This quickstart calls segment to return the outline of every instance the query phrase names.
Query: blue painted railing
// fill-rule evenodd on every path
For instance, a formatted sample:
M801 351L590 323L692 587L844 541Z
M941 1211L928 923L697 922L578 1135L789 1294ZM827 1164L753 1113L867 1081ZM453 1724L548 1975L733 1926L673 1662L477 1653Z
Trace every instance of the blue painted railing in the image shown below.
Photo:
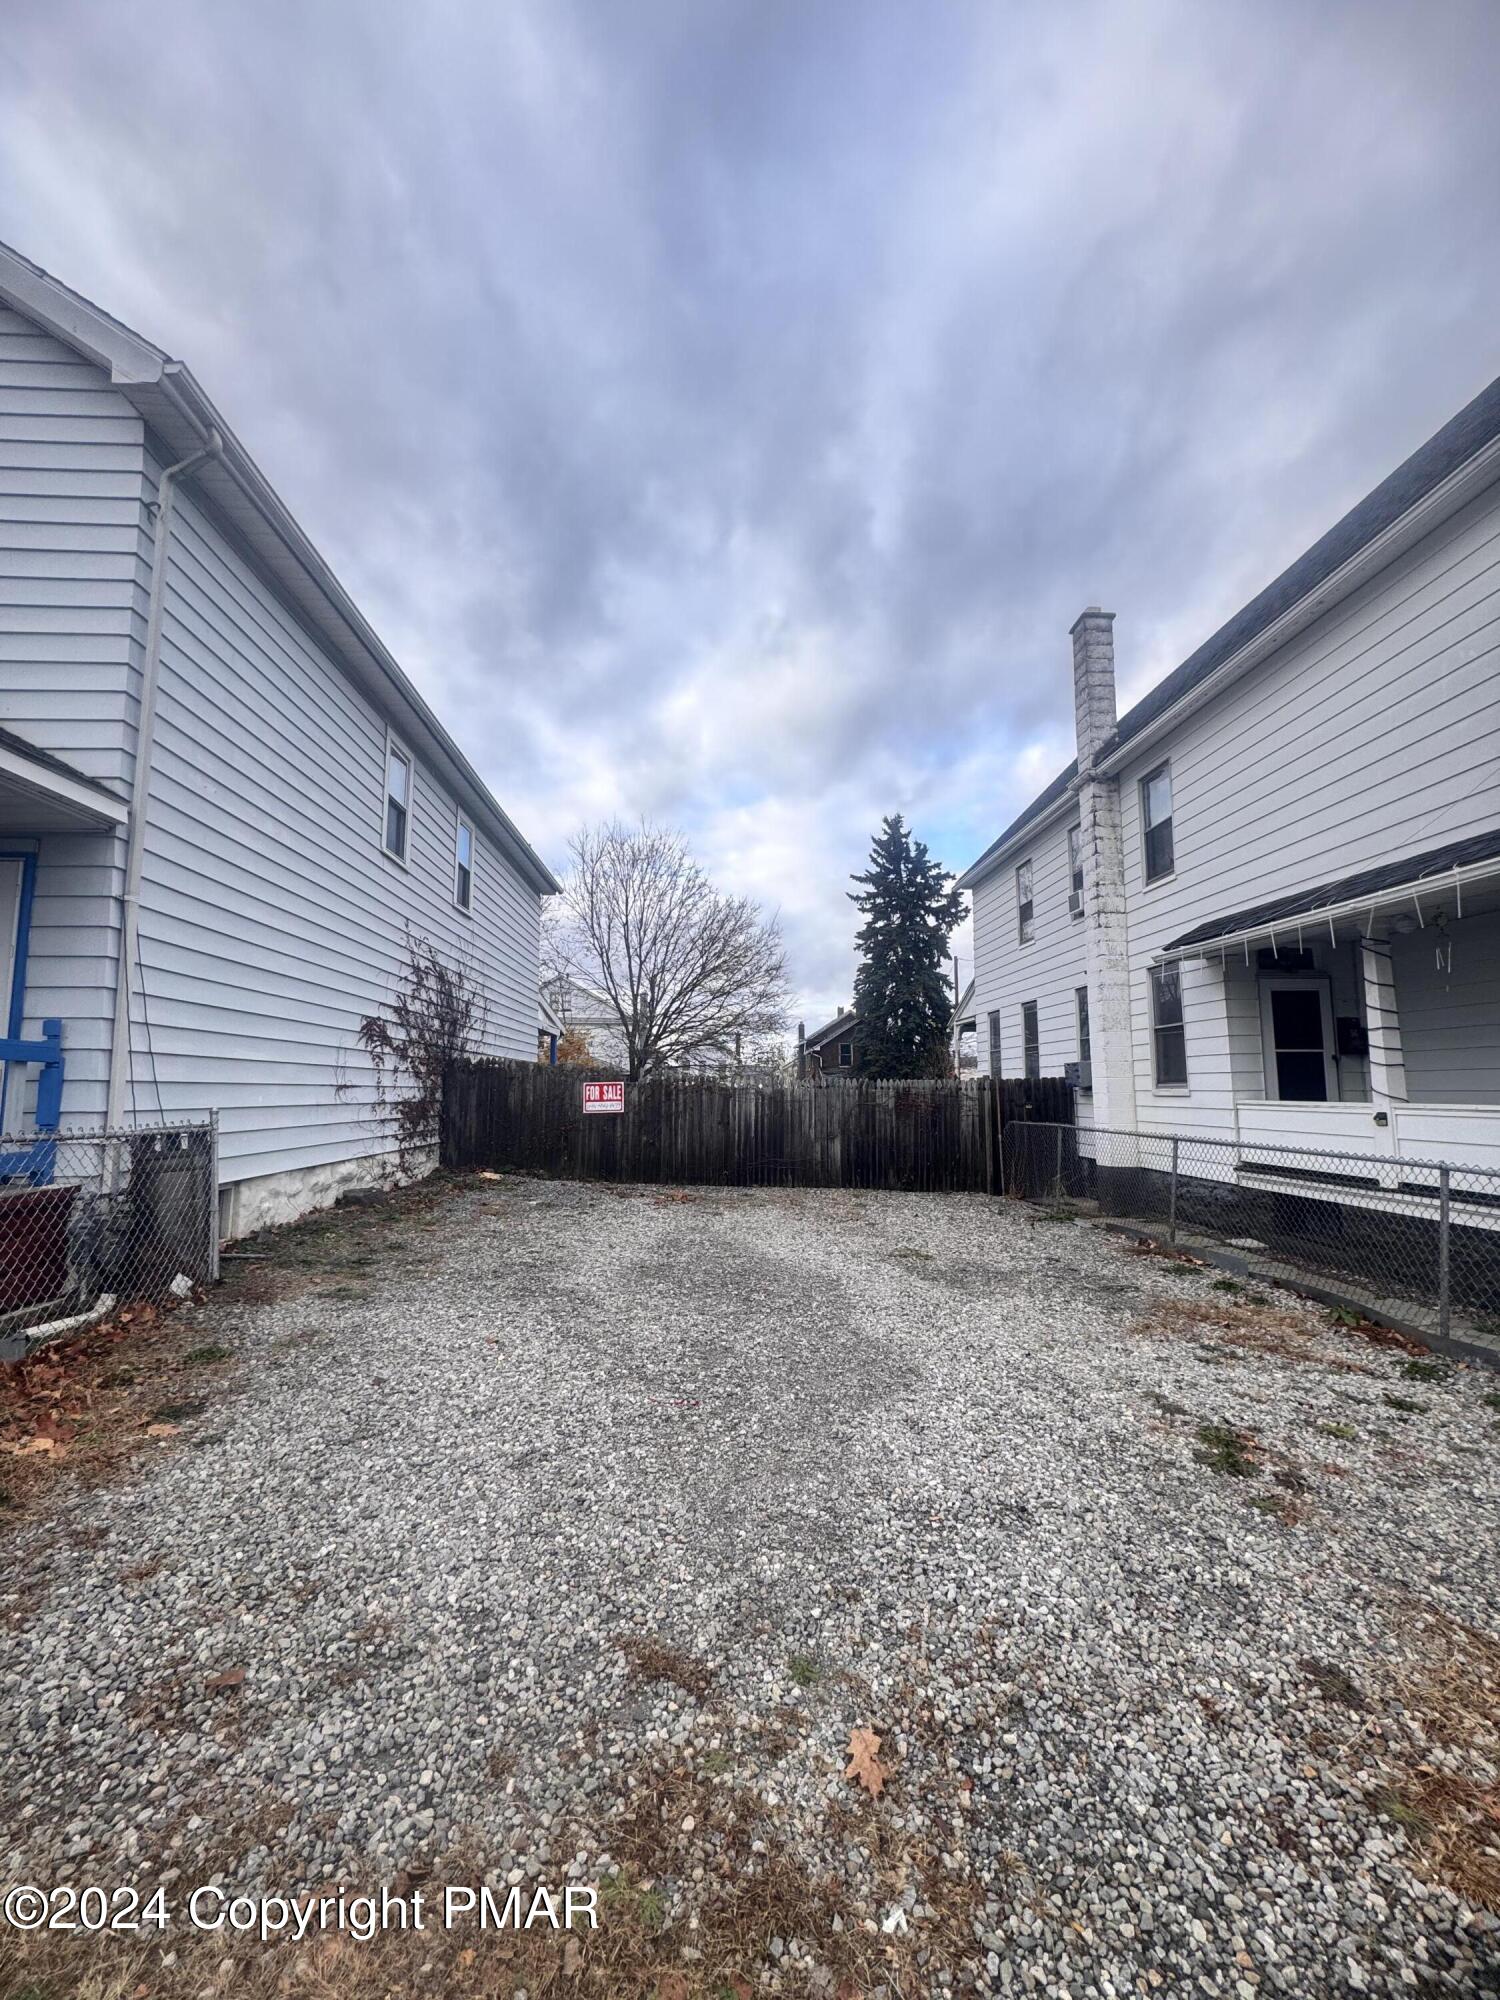
M0 1180L19 1179L37 1187L50 1184L55 1174L56 1140L53 1136L59 1128L64 1072L61 1019L49 1017L41 1022L41 1039L29 1040L16 1037L0 1037L0 1063L40 1064L34 1122L37 1137L0 1154Z

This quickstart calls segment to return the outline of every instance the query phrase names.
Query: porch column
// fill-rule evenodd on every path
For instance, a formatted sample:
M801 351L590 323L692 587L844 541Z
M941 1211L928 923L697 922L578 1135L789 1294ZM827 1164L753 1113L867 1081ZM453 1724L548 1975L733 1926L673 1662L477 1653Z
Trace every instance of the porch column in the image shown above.
M1368 1064L1372 1107L1389 1112L1392 1105L1406 1103L1408 1095L1390 945L1386 939L1372 936L1359 940L1366 1024L1369 1047Z

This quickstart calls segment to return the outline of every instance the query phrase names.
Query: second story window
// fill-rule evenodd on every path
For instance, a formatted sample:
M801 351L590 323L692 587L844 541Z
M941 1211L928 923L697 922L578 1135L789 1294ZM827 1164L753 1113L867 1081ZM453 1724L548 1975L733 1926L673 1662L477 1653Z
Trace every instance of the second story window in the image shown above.
M410 759L393 741L387 746L384 844L386 852L398 860L406 861L412 784L412 767Z
M1170 765L1163 763L1142 780L1140 789L1144 844L1145 879L1148 883L1172 874L1174 870L1173 813Z
M1075 825L1068 830L1068 858L1070 889L1069 900L1069 911L1072 916L1080 918L1083 913L1083 894L1084 882L1081 833L1081 825Z
M1039 1035L1038 1003L1031 1001L1022 1004L1023 1050L1023 1062L1024 1074L1027 1079L1038 1079L1041 1074Z
M1018 939L1023 945L1032 941L1034 933L1033 871L1030 860L1019 865L1016 871L1016 888L1018 919Z
M458 908L467 911L471 909L473 884L473 836L470 827L460 819L457 823L455 859L455 876L454 899Z

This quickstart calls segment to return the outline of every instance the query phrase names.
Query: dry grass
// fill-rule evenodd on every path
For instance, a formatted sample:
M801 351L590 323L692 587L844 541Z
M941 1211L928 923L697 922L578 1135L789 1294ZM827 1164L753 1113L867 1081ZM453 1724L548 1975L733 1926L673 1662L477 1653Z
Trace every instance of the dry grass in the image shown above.
M202 1316L139 1303L70 1339L49 1343L23 1362L0 1369L0 1523L13 1522L67 1481L91 1483L114 1474L138 1454L165 1448L183 1423L209 1409L231 1380L223 1359L190 1358L201 1345Z
M780 1960L780 1991L790 1999L814 1992L813 1967L821 1968L824 1994L859 2000L881 1985L891 2000L917 2000L944 1965L955 1972L976 1954L971 1927L980 1891L969 1878L943 1874L872 1801L852 1800L829 1813L834 1829L867 1845L876 1862L882 1911L911 1884L933 1914L900 1935L887 1935L838 1879L811 1875L777 1837L755 1798L682 1763L642 1767L596 1823L571 1827L556 1851L607 1852L620 1872L600 1879L598 1930L481 1931L472 1917L441 1928L442 1884L476 1885L502 1861L467 1855L421 1885L428 1915L424 1932L384 1932L365 1945L341 1936L263 1946L192 1931L182 1915L160 1941L0 1932L0 2000L201 2000L221 1994L261 2000L509 2000L523 1986L531 2000L745 2000L758 1991L772 1938L801 1939L812 1957ZM205 1881L226 1859L215 1852L184 1868L183 1882ZM690 1917L670 1922L671 1885L690 1885ZM412 1881L398 1876L392 1888L409 1895ZM261 1826L257 1835L274 1846L274 1828Z
M1402 1621L1403 1653L1418 1662L1395 1678L1389 1691L1399 1706L1395 1715L1373 1725L1371 1763L1366 1772L1371 1803L1404 1828L1412 1842L1417 1867L1431 1879L1449 1886L1469 1901L1500 1915L1500 1640L1428 1607L1412 1606Z
M1374 1370L1359 1361L1327 1352L1328 1327L1309 1322L1305 1315L1285 1306L1245 1304L1227 1296L1209 1301L1203 1299L1161 1300L1131 1323L1130 1332L1139 1337L1211 1343L1224 1351L1267 1356L1346 1373L1374 1374Z
M652 1636L630 1635L617 1642L628 1663L632 1680L643 1683L666 1683L677 1687L699 1701L704 1700L714 1683L714 1670L704 1661Z

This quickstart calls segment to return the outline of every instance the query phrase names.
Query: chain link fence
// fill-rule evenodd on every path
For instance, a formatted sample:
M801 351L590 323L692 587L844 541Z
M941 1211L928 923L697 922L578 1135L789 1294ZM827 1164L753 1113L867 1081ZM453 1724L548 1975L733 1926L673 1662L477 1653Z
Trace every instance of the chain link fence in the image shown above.
M128 1303L167 1298L217 1276L217 1133L212 1123L101 1133L68 1131L0 1138L0 1359L17 1359L42 1341L101 1320Z
M1180 1246L1223 1244L1242 1251L1255 1269L1290 1282L1323 1280L1369 1312L1447 1336L1463 1327L1491 1340L1500 1335L1500 1173L1478 1167L1208 1138L1013 1121L1002 1129L1003 1191L1021 1198L1083 1208L1148 1228Z

